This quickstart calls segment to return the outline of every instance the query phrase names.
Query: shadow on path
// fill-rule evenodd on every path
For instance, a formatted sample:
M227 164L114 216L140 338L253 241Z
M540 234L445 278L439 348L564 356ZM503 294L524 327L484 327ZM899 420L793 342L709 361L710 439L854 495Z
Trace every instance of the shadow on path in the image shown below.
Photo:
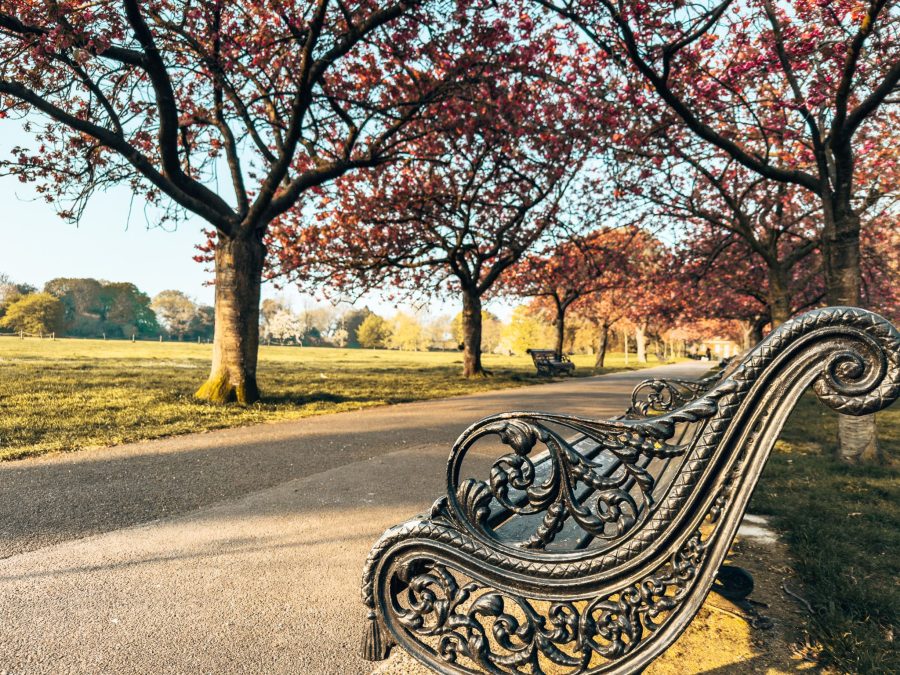
M0 464L0 558L66 541L180 514L403 448L438 444L448 449L462 430L485 415L514 409L543 410L608 418L621 412L630 390L638 381L651 376L700 376L707 364L688 363L662 367L432 401L412 403L206 433Z

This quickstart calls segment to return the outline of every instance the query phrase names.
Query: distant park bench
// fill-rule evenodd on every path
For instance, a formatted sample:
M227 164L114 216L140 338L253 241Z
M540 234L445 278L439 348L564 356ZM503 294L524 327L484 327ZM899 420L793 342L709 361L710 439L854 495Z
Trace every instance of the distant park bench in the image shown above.
M883 318L857 308L827 308L803 314L779 327L729 371L680 391L678 400L658 397L645 405L649 394L668 390L655 384L635 391L628 415L608 420L535 412L502 413L484 419L464 431L450 452L446 493L424 514L389 529L374 546L364 566L362 593L369 620L362 653L369 660L385 659L393 645L400 645L419 661L444 674L489 672L516 675L545 672L637 674L671 645L691 622L710 590L732 577L723 563L771 449L799 395L811 384L822 403L843 414L864 415L883 409L900 396L900 333Z
M529 349L527 351L532 357L538 375L542 375L553 376L557 374L565 374L569 375L573 374L575 367L574 363L564 355L559 356L554 349Z

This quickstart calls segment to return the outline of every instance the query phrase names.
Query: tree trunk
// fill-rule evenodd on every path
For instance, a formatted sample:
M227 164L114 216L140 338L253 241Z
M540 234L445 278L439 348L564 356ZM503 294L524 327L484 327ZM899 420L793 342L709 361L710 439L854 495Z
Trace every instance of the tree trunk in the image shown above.
M603 368L605 363L605 358L607 349L609 325L604 322L601 326L600 331L598 349L597 355L595 363L595 368Z
M768 318L759 318L752 325L749 339L750 343L749 347L754 347L764 339L763 330L769 321Z
M830 305L859 306L861 302L860 238L860 220L848 203L825 209L824 217L825 223L823 235L823 245L825 257L825 276L827 297Z
M463 373L464 377L482 376L486 374L483 368L481 360L482 318L482 309L481 298L474 293L464 292L462 317L464 346L463 355Z
M561 360L564 349L565 327L565 318L566 308L559 303L556 304L556 318L555 322L556 334L556 341L555 348L557 359Z
M769 268L768 269L768 302L772 325L772 329L776 328L788 320L791 316L791 301L787 276L783 268Z
M249 240L227 238L219 234L215 250L215 322L212 366L209 378L194 395L199 399L217 403L236 401L241 404L250 404L260 399L256 376L258 355L260 290L265 251L263 244L254 237Z
M635 330L636 340L636 350L638 362L643 363L647 363L646 346L646 327L643 325L638 325Z
M629 351L628 334L627 329L623 329L622 334L623 338L624 352L624 365L627 366L629 365Z
M823 235L827 297L830 305L855 306L861 305L860 234L860 219L851 206L849 197L835 196L835 204L827 204L824 213L825 225ZM838 440L837 459L849 463L864 463L880 461L881 457L878 445L875 415L859 417L838 415Z
M751 340L752 340L753 324L748 322L748 323L741 322L741 349L745 351L752 347Z

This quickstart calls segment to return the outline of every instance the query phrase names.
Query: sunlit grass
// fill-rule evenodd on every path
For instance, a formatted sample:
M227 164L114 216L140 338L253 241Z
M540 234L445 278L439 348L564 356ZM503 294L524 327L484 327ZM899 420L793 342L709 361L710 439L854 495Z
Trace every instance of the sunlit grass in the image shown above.
M824 657L842 673L900 673L900 653L895 644L900 609L900 473L900 405L878 414L880 444L889 462L884 466L848 466L833 459L837 429L836 415L818 404L812 394L804 396L785 428L753 498L752 510L773 516L795 557L795 568L815 613L806 617L811 635L822 647Z
M85 340L46 340L5 337L0 338L0 459L14 459L56 451L70 451L173 435L416 400L430 399L540 382L529 357L484 355L484 363L493 376L468 380L461 377L461 354L454 352L416 352L263 346L260 351L259 379L264 399L251 407L209 405L194 400L191 395L207 376L212 346L186 343ZM592 356L574 356L578 375L594 374ZM609 354L604 372L624 368L624 354ZM632 354L629 368L638 367Z

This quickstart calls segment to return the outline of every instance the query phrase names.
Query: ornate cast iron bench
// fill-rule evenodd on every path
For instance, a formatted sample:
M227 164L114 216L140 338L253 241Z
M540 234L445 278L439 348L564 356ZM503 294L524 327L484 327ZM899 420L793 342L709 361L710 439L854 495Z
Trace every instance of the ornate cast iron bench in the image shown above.
M439 673L634 673L642 670L684 631L710 590L775 440L800 394L811 384L822 402L841 413L859 415L881 410L900 396L900 333L883 318L857 308L828 308L810 312L784 324L744 358L734 371L697 398L655 417L605 421L537 412L514 412L488 417L466 430L452 449L447 472L448 494L436 501L430 512L387 530L372 550L364 568L362 595L370 614L362 655L371 660L382 660L396 643Z
M573 362L564 355L558 357L556 351L552 349L529 349L528 352L532 358L538 375L543 375L552 376L559 373L571 375L575 367Z

